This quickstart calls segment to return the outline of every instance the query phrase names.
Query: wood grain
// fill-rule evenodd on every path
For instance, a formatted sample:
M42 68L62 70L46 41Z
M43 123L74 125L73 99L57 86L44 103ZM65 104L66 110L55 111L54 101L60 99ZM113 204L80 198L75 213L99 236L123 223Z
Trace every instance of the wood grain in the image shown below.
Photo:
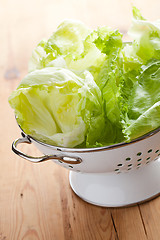
M24 1L16 0L12 1L6 0L0 0L0 50L1 55L0 60L0 124L1 128L0 151L0 240L115 240L147 240L160 240L160 197L147 203L128 208L103 208L91 205L85 202L75 195L69 186L68 175L68 170L64 169L50 162L39 164L33 164L25 161L12 153L11 148L12 141L20 136L20 131L15 121L13 112L10 108L8 102L8 98L10 94L16 87L20 81L27 72L29 58L33 49L42 38L48 38L60 22L65 18L75 18L83 21L90 26L94 28L101 25L108 25L115 28L119 28L125 35L131 22L131 2L126 0L101 1L89 0L83 0L79 1L73 0L45 0L32 0ZM145 17L152 20L160 17L159 11L160 7L160 0L153 0L149 2L135 0L134 4L141 9ZM27 153L34 154L39 154L38 150L27 145L21 147Z

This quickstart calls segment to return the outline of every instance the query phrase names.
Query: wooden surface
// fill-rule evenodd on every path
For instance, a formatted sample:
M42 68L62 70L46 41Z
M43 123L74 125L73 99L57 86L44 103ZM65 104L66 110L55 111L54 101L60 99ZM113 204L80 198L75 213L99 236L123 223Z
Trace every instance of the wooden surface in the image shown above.
M0 144L0 240L96 240L108 240L112 239L129 240L145 240L147 239L160 240L160 198L157 198L147 203L128 208L103 208L91 205L83 201L74 194L69 186L68 175L68 170L62 168L51 162L48 162L36 165L26 161L13 154L11 150L11 144L14 139L20 137L20 131L16 124L13 111L9 107L7 100L12 90L16 88L20 80L27 72L27 64L32 50L41 39L49 37L59 23L65 18L76 18L82 20L91 27L106 25L119 29L125 34L131 22L131 2L127 0L98 0L56 0L29 0L25 1L21 0L0 0L0 115L0 127L1 131ZM160 18L160 0L144 1L135 0L134 3L140 9L145 17L152 20ZM38 154L37 150L24 145L23 150L27 153L34 154Z

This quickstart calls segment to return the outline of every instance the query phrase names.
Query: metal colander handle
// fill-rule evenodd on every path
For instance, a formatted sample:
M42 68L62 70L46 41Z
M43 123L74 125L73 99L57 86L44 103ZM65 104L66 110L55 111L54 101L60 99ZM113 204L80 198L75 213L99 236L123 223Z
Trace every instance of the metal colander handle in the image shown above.
M36 163L43 162L49 160L56 160L60 161L64 163L71 164L80 164L82 161L82 159L78 157L69 156L63 155L44 155L40 157L35 157L28 155L24 153L18 149L17 150L17 145L21 143L25 143L30 144L32 143L30 139L26 136L25 137L14 140L12 144L12 151L15 153L19 156L29 161Z

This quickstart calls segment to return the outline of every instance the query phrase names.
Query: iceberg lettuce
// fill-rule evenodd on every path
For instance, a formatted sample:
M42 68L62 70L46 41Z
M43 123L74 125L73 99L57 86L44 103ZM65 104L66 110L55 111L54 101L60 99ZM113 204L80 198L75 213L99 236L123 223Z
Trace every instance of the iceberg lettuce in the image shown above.
M51 67L38 70L36 70L28 74L21 82L16 90L12 94L9 99L10 104L15 110L17 121L21 127L26 133L39 140L50 144L67 147L73 147L83 143L86 136L88 139L88 144L93 144L99 138L101 133L103 130L104 120L104 116L101 101L101 93L93 79L92 75L86 71L83 74L83 78L76 75L69 70L60 68Z

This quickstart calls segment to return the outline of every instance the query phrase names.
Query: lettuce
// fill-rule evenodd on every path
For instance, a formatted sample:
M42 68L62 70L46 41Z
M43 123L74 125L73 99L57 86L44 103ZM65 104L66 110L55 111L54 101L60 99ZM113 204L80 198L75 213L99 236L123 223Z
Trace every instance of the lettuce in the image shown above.
M152 58L160 58L160 20L153 22L148 21L143 18L140 13L139 10L134 7L133 10L133 20L132 25L128 33L134 39L133 48L133 52L140 58L141 62L145 64L146 62Z
M152 131L160 126L160 20L152 22L145 19L137 8L133 6L133 17L132 24L128 32L133 40L128 43L123 42L123 35L117 30L113 30L107 26L99 27L94 30L89 29L86 25L79 21L75 20L66 20L62 22L48 40L42 40L33 51L29 64L29 72L9 98L9 103L14 110L18 123L25 132L31 136L41 141L54 145L66 147L95 147L108 145L126 141L130 141L147 133Z
M141 70L141 74L137 76L137 81L132 85L130 93L127 100L128 102L128 119L127 124L129 124L129 127L125 126L125 127L124 131L127 137L129 136L129 140L144 135L144 134L153 130L159 127L160 123L160 90L159 92L160 86L160 60L153 60L146 65L142 65Z
M70 59L74 59L80 55L84 50L83 40L84 40L91 31L83 23L77 20L66 20L60 24L57 29L48 40L42 40L38 45L33 51L29 64L29 72L46 67L50 66L54 67L55 65L55 60L60 57L61 61L59 61L59 66L63 67L64 66L64 62L66 58ZM57 63L56 66L58 66Z
M124 79L125 77L124 85L121 90L123 98L123 102L125 102L126 108L126 113L125 119L123 122L123 132L127 141L134 139L143 135L159 127L160 125L160 111L159 106L160 96L159 92L160 86L160 21L152 22L147 21L141 16L140 12L137 8L133 7L133 20L132 25L129 31L130 35L134 40L132 44L127 44L122 51L123 52L124 70Z
M9 99L10 104L15 110L17 121L25 132L35 138L47 143L60 146L69 147L74 147L84 142L86 135L88 138L89 144L93 144L100 135L103 130L104 120L103 110L101 106L101 92L95 83L91 74L86 71L83 74L83 78L79 77L69 70L60 68L55 68L52 67L39 70L36 70L28 74L21 82L17 89L12 94Z

